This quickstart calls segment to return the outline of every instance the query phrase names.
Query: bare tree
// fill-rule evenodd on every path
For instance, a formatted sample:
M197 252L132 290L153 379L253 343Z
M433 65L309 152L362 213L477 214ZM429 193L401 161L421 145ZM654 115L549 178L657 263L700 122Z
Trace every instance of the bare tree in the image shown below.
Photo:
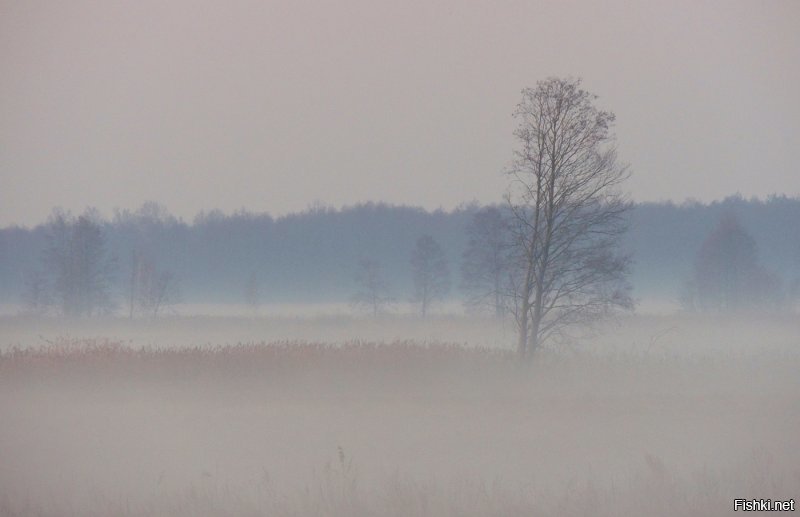
M511 214L512 267L509 276L509 294L518 329L518 353L523 357L531 355L548 340L562 333L568 325L589 322L615 309L632 307L626 276L629 268L629 257L619 252L619 239L627 228L624 216L630 205L619 191L620 184L629 176L626 168L618 164L611 130L615 116L594 106L595 96L582 89L579 80L550 78L524 90L514 113L518 126L514 133L518 143L513 164L508 172L511 182L506 197Z
M153 318L157 318L161 310L168 306L176 304L180 299L180 289L177 279L173 273L169 271L154 272L152 276L152 281L149 285L149 289L144 291L142 304L143 308L151 314Z
M467 246L462 256L461 273L461 288L466 296L465 303L468 308L478 310L490 310L497 318L504 317L506 301L504 295L507 271L508 239L508 224L500 210L489 206L475 213L467 229L468 241Z
M143 314L156 318L164 307L177 303L180 298L180 289L174 274L169 271L160 271L153 260L146 257L141 253L133 251L132 258L129 297L129 317L133 318L136 308Z
M28 270L24 276L25 290L23 296L23 300L26 312L36 315L44 315L49 309L53 303L51 288L46 274L41 270Z
M132 250L131 253L131 259L129 283L128 301L129 311L129 319L133 319L135 310L138 300L138 293L140 281L142 274L142 258L139 252Z
M419 303L421 316L426 317L433 302L442 299L448 293L450 286L449 270L444 253L438 242L427 234L417 239L411 260L414 284L414 292L413 301Z
M377 317L392 301L383 271L381 263L375 260L369 259L363 259L359 261L358 268L355 275L355 280L358 286L358 290L353 297L352 301L354 306L365 308L370 311L373 317Z
M698 251L695 261L693 277L685 289L682 302L686 308L704 311L734 312L738 310L766 307L776 308L782 301L780 280L759 264L757 245L752 236L747 233L733 214L726 214L706 238Z
M111 312L114 306L110 293L111 280L117 263L106 255L105 242L96 210L88 209L76 219L65 211L55 209L49 220L48 244L44 259L50 273L55 279L52 283L54 300L60 307L62 314L69 316L90 316L94 314Z
M246 280L244 286L244 297L247 304L252 310L254 315L257 314L260 303L260 284L257 273L253 271Z

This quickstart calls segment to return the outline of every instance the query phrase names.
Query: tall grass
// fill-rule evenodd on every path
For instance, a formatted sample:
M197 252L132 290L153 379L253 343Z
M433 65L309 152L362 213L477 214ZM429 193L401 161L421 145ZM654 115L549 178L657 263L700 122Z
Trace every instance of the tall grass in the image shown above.
M0 515L10 517L34 515L45 517L90 517L113 516L127 517L240 516L287 517L404 517L409 516L432 517L543 516L584 517L595 516L733 516L733 499L738 497L795 498L800 481L800 469L780 466L766 452L755 450L733 469L721 470L705 467L683 476L673 471L659 458L647 454L627 476L614 478L586 472L555 490L543 490L534 485L502 479L458 478L443 482L421 482L396 473L362 487L356 466L339 448L337 459L309 474L309 481L302 487L289 490L277 489L267 476L242 486L229 486L205 472L181 490L156 490L148 495L112 494L97 493L65 500L22 500L0 495Z
M473 516L560 515L569 516L730 515L735 497L784 499L800 495L800 466L795 436L800 435L800 390L797 355L675 357L655 354L544 353L531 364L520 365L512 353L449 343L408 341L339 343L284 341L173 348L138 347L121 340L58 338L37 347L11 348L0 355L0 515L85 516Z

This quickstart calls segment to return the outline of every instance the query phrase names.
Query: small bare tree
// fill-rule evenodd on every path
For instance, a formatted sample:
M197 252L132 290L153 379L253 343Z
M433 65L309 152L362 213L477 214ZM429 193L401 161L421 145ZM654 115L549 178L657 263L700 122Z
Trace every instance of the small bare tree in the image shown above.
M487 207L475 213L467 229L468 242L462 256L461 273L461 288L466 295L465 304L470 310L489 310L498 318L504 317L506 301L504 295L507 271L508 237L508 225L501 211L493 207Z
M442 299L448 293L450 286L449 270L443 250L437 241L427 234L417 239L411 262L413 271L414 289L413 301L419 303L421 317L426 317L433 302Z
M166 307L176 304L180 298L180 290L177 280L172 272L168 271L153 271L146 288L142 293L141 303L142 308L154 318L158 318L159 312Z
M153 260L146 257L142 253L133 252L131 256L132 263L131 268L129 299L129 317L132 318L137 307L141 313L156 319L164 307L177 303L180 298L180 289L174 274L169 271L160 271L156 266Z
M131 251L128 297L129 319L133 319L136 306L138 302L138 291L140 287L140 281L142 274L143 261L140 253L135 250Z
M392 301L384 275L382 265L378 261L370 259L363 259L359 261L358 268L355 275L355 280L358 286L358 290L353 297L352 302L354 306L367 309L371 313L373 317L377 317Z
M261 288L259 279L257 274L254 270L246 280L244 284L244 297L245 301L252 311L254 316L257 314L261 301Z
M717 225L706 238L697 253L695 261L693 277L685 288L682 302L685 308L703 311L734 312L743 310L770 309L777 309L782 303L782 292L780 279L759 264L757 244L753 238L742 226L733 214L725 214Z
M531 355L548 340L562 333L568 325L589 322L615 309L632 307L626 276L629 268L629 257L619 252L619 241L626 228L625 212L631 207L618 188L629 175L626 168L618 164L611 130L615 115L597 109L592 102L597 98L581 88L579 80L550 78L524 90L514 113L518 126L514 134L518 142L514 163L508 172L512 180L506 197L511 214L511 269L508 293L513 301L512 306L518 329L518 354L523 357Z

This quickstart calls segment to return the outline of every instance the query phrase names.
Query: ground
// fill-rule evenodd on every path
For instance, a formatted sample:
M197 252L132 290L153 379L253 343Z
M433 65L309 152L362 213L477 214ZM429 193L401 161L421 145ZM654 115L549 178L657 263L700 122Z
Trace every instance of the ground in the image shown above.
M725 319L678 316L630 316L610 322L579 340L551 348L522 366L508 348L514 341L508 327L488 320L445 318L422 322L409 318L309 318L303 319L175 318L153 323L118 320L72 323L13 318L3 321L4 354L0 360L0 515L729 515L735 498L797 499L800 494L800 454L796 446L800 430L800 327L791 316Z

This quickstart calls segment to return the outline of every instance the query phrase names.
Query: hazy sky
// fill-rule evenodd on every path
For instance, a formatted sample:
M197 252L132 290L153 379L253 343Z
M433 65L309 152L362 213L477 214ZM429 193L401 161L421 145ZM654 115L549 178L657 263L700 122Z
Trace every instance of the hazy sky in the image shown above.
M109 216L113 207L136 208L146 199L162 202L174 213L189 219L202 208L247 209L279 214L304 208L316 200L337 206L370 200L449 208L465 201L498 202L507 183L501 172L510 159L513 146L511 114L523 88L551 75L582 76L586 88L600 96L599 105L616 113L620 155L635 171L628 188L636 200L716 199L738 191L745 195L800 194L800 1L525 2L481 2L470 0L224 2L194 1L0 1L0 225L40 223L55 204L78 211L91 204Z

